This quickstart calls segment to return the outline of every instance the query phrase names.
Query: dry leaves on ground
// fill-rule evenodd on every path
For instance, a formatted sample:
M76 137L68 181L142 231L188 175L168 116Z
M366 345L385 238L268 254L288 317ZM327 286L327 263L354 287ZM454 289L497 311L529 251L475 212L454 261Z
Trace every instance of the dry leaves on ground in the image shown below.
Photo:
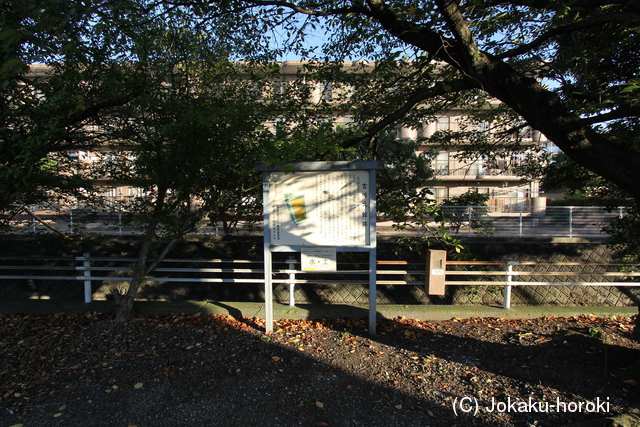
M215 315L181 314L140 316L125 326L116 326L106 314L92 314L0 315L0 424L10 426L104 425L167 426L183 425L262 426L382 426L557 425L627 412L637 392L639 344L632 339L632 319L617 317L604 319L590 316L520 320L470 318L436 322L401 319L379 321L377 337L368 336L365 319L279 320L273 333L264 334L264 320ZM571 410L581 402L581 410Z

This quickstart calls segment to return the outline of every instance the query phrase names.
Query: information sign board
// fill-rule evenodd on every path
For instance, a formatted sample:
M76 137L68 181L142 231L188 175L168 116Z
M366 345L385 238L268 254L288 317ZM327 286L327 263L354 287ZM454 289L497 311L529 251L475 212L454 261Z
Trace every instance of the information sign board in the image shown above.
M272 252L301 252L302 271L336 271L336 252L369 252L369 332L375 334L376 327L376 222L375 171L382 166L378 161L363 161L349 162L339 161L335 162L312 162L294 163L282 166L256 165L263 175L264 237L264 266L266 331L273 331L273 285ZM290 295L293 302L295 272L289 272Z
M368 245L370 240L369 225L369 200L370 196L369 185L369 172L365 170L342 170L338 171L309 171L292 173L272 172L269 176L268 191L270 214L271 245L363 246Z

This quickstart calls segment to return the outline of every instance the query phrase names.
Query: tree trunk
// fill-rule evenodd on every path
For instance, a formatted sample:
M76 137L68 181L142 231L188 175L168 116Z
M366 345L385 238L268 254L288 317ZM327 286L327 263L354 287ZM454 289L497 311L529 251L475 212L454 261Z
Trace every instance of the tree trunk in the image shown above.
M116 290L113 291L114 298L115 322L121 324L127 323L131 318L133 309L133 305L140 286L149 272L155 268L160 260L155 261L152 266L147 267L147 262L149 254L151 250L152 244L156 237L155 234L157 226L157 222L151 222L146 231L142 246L139 253L138 258L132 272L132 278L126 291Z
M146 269L146 263L150 249L147 247L143 254L142 250L133 272L133 276L128 288L125 292L116 288L113 292L114 300L114 321L119 324L124 324L130 322L132 315L134 302L138 293L139 288L144 281L150 270L155 268L157 262L153 262L153 267Z
M124 324L128 322L131 318L132 313L133 309L133 303L135 298L131 298L128 292L122 292L119 290L113 290L114 302L114 321L119 324Z
M202 211L195 211L185 218L183 224L172 237L164 241L164 245L160 244L162 250L158 253L153 261L148 263L150 254L157 238L156 233L158 222L151 222L146 230L142 246L132 273L132 279L126 292L124 291L114 290L115 315L114 320L118 323L123 324L128 322L131 318L133 309L133 305L138 292L139 288L146 278L158 265L167 255L181 237L185 235L187 231L192 230L197 222L202 217Z

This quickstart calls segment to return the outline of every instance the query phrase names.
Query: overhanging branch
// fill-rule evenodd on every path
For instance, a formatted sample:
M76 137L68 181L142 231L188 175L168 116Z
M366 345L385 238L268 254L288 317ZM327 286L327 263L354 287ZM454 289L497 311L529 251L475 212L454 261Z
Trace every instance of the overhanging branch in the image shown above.
M479 87L478 83L470 80L458 80L451 82L439 83L432 87L416 91L408 99L402 106L368 128L363 135L344 141L341 147L346 148L352 147L361 142L372 138L389 126L393 124L407 114L412 108L428 99L454 92L458 92Z
M620 108L613 110L609 112L581 119L585 125L589 125L606 122L611 120L622 119L630 117L640 117L640 107L620 107Z
M627 13L609 13L591 17L581 21L554 27L548 30L529 43L520 46L497 55L496 58L503 59L522 54L530 51L540 46L554 37L561 35L575 32L607 24L623 24L627 25L631 23L640 21L640 15L635 15Z

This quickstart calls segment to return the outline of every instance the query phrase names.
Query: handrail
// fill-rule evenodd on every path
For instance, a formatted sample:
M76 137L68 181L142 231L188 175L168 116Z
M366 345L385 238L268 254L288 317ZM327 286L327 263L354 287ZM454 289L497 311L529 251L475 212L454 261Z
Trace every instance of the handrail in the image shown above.
M639 265L635 263L609 262L593 262L501 261L446 261L445 286L504 286L504 308L510 308L510 294L512 286L640 286L640 281L604 281L601 279L632 278L640 277L640 271L607 271L612 267L631 267L638 270ZM78 257L25 257L3 256L0 261L26 261L30 265L0 265L0 273L9 272L11 274L0 274L0 279L17 280L21 279L83 281L85 288L85 303L92 300L92 283L98 281L132 281L130 276L112 276L104 273L124 273L133 271L131 266L120 264L135 262L136 258L92 257L86 254ZM166 260L144 281L176 283L180 282L207 283L264 283L262 260L207 259L177 259L171 258ZM296 260L289 259L283 261L277 260L276 264L285 264L289 268L273 269L276 276L272 282L290 284L291 301L293 302L293 286L299 284L368 284L367 269L347 269L335 271L304 271L294 268L300 263ZM400 260L378 260L377 264L385 268L377 268L376 284L382 286L401 286L405 285L424 286L425 264ZM553 277L576 278L589 275L589 280L577 281L540 281L535 279ZM545 266L553 269L548 271L537 271L515 270L520 267L528 268L533 266ZM588 271L560 271L563 266L588 266ZM13 273L22 270L29 272L49 271L62 273L49 275L41 274L34 275ZM233 277L195 277L204 274L221 274ZM42 265L41 262L61 262L66 261L69 265ZM171 267L176 263L189 263L199 267ZM339 266L347 266L356 262L339 262ZM202 264L221 265L204 268ZM410 270L410 266L420 266L421 269ZM475 268L469 271L461 268L466 266ZM99 265L105 261L116 265ZM496 269L496 265L507 268ZM354 276L346 280L345 276Z
M445 207L446 210L469 214L469 219L459 218L454 221L457 225L449 231L462 235L483 235L487 232L485 225L492 229L490 234L498 236L537 236L541 235L558 237L563 236L573 237L602 235L602 225L614 218L620 218L627 213L627 207L619 207L612 211L596 206L552 206L540 207L519 205L522 201L513 200L510 204L495 206L467 206ZM77 211L78 207L58 206L59 210L48 210L41 206L31 209L47 224L64 233L74 233L78 231L78 220L71 221L70 213ZM122 222L122 212L118 213L117 224L108 224L114 213L106 211L95 211L98 218L89 223L92 231L104 234L131 235L141 234L139 230ZM32 234L51 231L40 223L33 221L31 217L18 215L11 222L12 231L18 233ZM261 235L260 226L243 229L243 221L234 230L234 234L246 234ZM209 224L194 234L217 234L222 227L218 224ZM377 233L394 235L412 233L409 229L402 232L385 227L380 227ZM474 224L478 219L483 225L477 229Z
M446 270L446 276L483 276L504 277L504 280L445 280L445 286L503 286L503 308L508 310L511 306L511 292L513 286L606 286L639 287L640 281L633 282L625 281L602 281L598 280L588 281L541 281L537 280L525 281L515 281L513 277L529 277L533 279L537 277L572 277L587 276L598 279L606 278L627 277L633 278L640 277L640 271L597 271L591 267L630 267L636 269L640 266L636 263L612 262L554 262L518 261L510 260L508 261L447 261L447 266L472 266L470 267L503 265L507 267L502 270ZM513 268L519 267L546 266L552 267L563 266L585 266L590 267L588 271L581 272L556 270L544 271L517 271Z

